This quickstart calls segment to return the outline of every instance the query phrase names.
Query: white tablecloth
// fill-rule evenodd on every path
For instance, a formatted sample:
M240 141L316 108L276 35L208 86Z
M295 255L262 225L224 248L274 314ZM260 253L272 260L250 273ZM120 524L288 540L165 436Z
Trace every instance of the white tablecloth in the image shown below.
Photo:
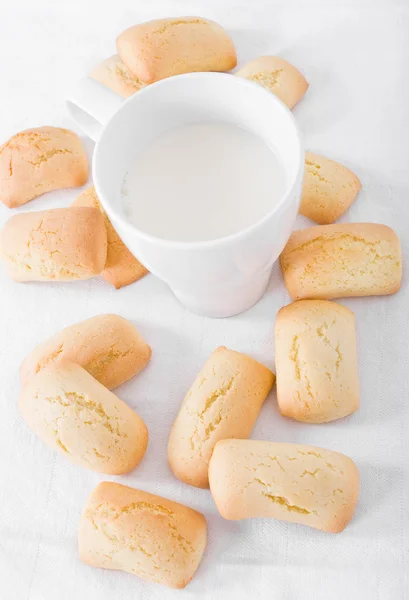
M229 522L220 518L208 492L188 487L171 476L166 457L167 434L180 403L202 363L218 344L253 355L270 366L274 364L273 328L276 312L289 298L276 267L267 294L250 312L227 320L209 320L186 312L163 283L152 276L117 292L101 280L64 284L16 284L0 271L0 410L0 599L5 600L165 600L174 598L308 600L402 600L409 597L409 343L409 298L406 272L401 291L393 297L353 299L343 302L356 313L361 389L361 409L348 419L324 425L304 425L279 417L274 391L267 400L253 432L253 438L314 444L342 452L356 460L362 477L362 490L355 518L342 534L334 536L295 525L265 520ZM294 111L309 149L344 162L360 175L364 189L344 220L381 222L393 226L400 236L406 258L409 244L409 3L405 0L170 0L166 1L128 0L105 1L9 0L0 6L0 142L23 128L47 124L74 127L64 110L64 96L75 80L102 58L113 53L115 36L126 26L154 17L199 14L219 21L230 30L237 45L240 63L262 54L280 54L303 70L311 86L307 96ZM189 504L207 515L210 537L205 557L193 582L182 592L173 591L123 573L92 569L79 562L76 545L78 518L87 496L103 477L71 465L45 447L27 428L16 410L19 386L18 367L24 356L39 342L71 323L105 312L115 312L134 321L151 345L154 353L149 368L116 392L140 413L150 429L149 448L141 466L128 476L112 479ZM68 205L78 192L62 191L29 203L23 211ZM13 213L0 205L0 226Z

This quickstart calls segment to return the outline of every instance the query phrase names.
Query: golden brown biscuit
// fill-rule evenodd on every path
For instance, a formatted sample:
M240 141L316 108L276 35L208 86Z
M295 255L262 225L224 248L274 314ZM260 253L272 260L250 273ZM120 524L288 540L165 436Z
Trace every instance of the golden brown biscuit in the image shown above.
M148 273L148 270L135 258L122 241L111 223L100 202L96 194L95 188L92 186L86 190L74 201L73 206L91 206L99 209L104 217L107 233L107 239L108 247L105 268L100 275L117 289L130 284L138 280Z
M24 387L39 371L53 362L67 360L77 363L85 369L104 386L110 389L117 387L137 374L147 365L151 356L151 349L134 326L121 316L112 314L96 316L67 327L35 348L25 359L20 368L20 377Z
M24 387L19 400L19 409L28 426L38 435L43 442L65 456L70 462L98 472L115 475L126 473L134 469L144 456L148 441L148 430L138 414L90 375L81 366L65 361L59 361L44 368Z
M322 423L345 417L359 408L359 388L354 314L346 308L333 302L322 300L300 300L282 308L277 315L275 330L277 397L279 408L282 415L308 423Z
M99 209L104 217L107 233L108 250L105 268L100 275L117 289L130 284L142 278L148 271L131 253L122 241L112 225L99 200L96 194L95 188L92 186L86 190L74 201L73 206L92 206Z
M210 461L209 470L210 487L213 498L220 513L224 519L235 520L257 517L269 517L280 520L307 525L331 533L340 533L353 517L359 494L359 472L354 462L346 456L326 449L298 444L278 443L263 441L228 439L217 443Z
M0 147L0 200L10 208L19 206L47 192L63 188L79 187L86 183L88 176L88 162L85 150L78 136L73 132L66 129L46 126L27 130L14 135L11 139Z
M146 85L130 72L126 66L121 60L117 54L106 59L95 67L90 73L89 76L99 82L111 89L116 93L126 98L134 94Z
M202 71L228 71L234 68L237 63L236 50L231 39L223 28L215 22L198 17L179 17L175 18L161 19L138 24L124 31L117 39L117 48L119 56L131 72L140 80L147 83L151 83L170 76L184 73Z
M171 468L176 477L188 484L203 488L208 487L208 463L215 444L218 440L233 437L245 438L250 435L262 405L273 385L275 377L269 369L248 356L219 346L209 357L186 396L171 429L168 446L168 459Z
M313 227L293 232L280 257L280 261L285 284L293 300L308 298L332 299L353 296L364 296L392 294L399 290L402 276L402 260L399 240L393 230L384 225L369 223L347 223Z
M356 175L344 166L329 159L306 151L304 177L300 211L302 215L320 224L330 224L334 222L344 214L355 200L362 186Z
M125 571L147 580L159 583L174 588L183 588L191 581L199 565L206 546L207 528L205 517L200 513L188 507L159 496L111 482L101 482L88 499L80 521L78 542L80 559L89 566Z
M258 83L273 93L291 109L298 103L305 94L308 89L309 85L303 75L291 64L282 58L273 56L263 56L251 61L234 74L236 75Z
M105 265L107 253L107 234L104 220L100 212L94 208L79 208L64 208L17 214L7 222L0 234L0 256L10 275L13 279L20 282L31 281L67 281L87 279L100 274Z

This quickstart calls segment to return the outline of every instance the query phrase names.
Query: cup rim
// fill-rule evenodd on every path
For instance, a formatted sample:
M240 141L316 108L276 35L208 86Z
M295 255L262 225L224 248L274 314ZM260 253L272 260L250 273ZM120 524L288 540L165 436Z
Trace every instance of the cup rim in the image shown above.
M304 156L304 150L300 131L294 116L289 108L274 94L259 84L241 77L236 77L231 73L209 72L194 72L177 75L160 80L143 88L125 100L107 123L103 127L99 138L95 146L92 160L94 179L94 185L98 196L108 216L120 222L122 228L127 230L131 234L136 234L146 241L156 245L170 247L177 249L201 250L207 248L228 245L252 233L261 226L275 214L279 213L285 204L292 199L294 190L298 185L303 174ZM267 95L272 103L276 105L290 121L295 133L298 149L298 166L295 170L295 174L291 181L287 184L286 189L280 200L269 212L256 222L242 230L226 236L210 240L194 241L184 241L161 238L148 233L140 229L121 215L110 202L105 202L103 191L99 185L97 174L96 163L98 159L100 145L104 142L104 136L113 118L129 104L138 101L139 96L149 93L152 88L164 87L176 79L197 79L199 78L215 79L226 78L236 82L238 86L249 86L259 94Z

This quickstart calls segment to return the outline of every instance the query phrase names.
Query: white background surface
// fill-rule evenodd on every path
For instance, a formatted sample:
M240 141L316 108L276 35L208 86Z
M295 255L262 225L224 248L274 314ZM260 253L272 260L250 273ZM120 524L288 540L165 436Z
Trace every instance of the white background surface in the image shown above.
M218 514L207 491L193 489L173 479L165 459L168 432L179 405L200 366L215 347L222 344L253 355L270 366L274 364L273 326L276 312L289 299L276 268L266 297L248 313L228 320L210 320L186 313L164 285L152 276L118 292L100 280L66 284L16 284L0 272L0 599L5 600L114 600L269 598L276 600L402 600L409 597L409 368L409 302L407 270L400 293L392 297L343 300L356 313L361 387L361 408L354 416L328 425L302 425L279 417L274 393L267 399L252 437L321 445L350 455L360 467L363 488L355 518L343 533L335 536L294 525L271 521L226 522ZM23 128L49 124L72 127L62 102L69 87L100 59L113 53L115 37L123 28L153 17L196 14L218 20L231 32L238 49L240 64L261 54L278 54L297 64L311 84L307 96L294 111L309 149L346 162L362 179L363 191L345 219L380 222L393 226L401 238L406 258L409 244L409 86L409 3L404 0L212 0L160 1L132 0L98 1L17 0L0 4L0 142ZM117 390L118 395L138 410L150 429L149 448L141 466L128 476L112 479L181 501L203 511L209 522L209 545L197 575L185 591L176 592L122 573L91 569L79 563L76 547L77 522L85 499L102 477L73 466L46 448L27 428L17 412L19 362L36 344L71 323L105 312L116 312L134 321L154 349L151 364L140 376ZM29 203L23 211L68 205L78 192L63 191ZM0 205L0 226L13 213Z

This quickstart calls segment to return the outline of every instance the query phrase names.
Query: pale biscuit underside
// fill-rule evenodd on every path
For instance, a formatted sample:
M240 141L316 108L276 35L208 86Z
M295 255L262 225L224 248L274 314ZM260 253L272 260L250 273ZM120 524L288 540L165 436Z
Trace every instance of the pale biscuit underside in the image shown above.
M282 58L273 56L264 56L253 60L236 72L235 75L257 83L273 93L291 109L298 103L305 94L309 86L304 76L291 64Z
M142 88L146 86L146 84L139 80L136 76L132 74L123 62L118 55L113 55L100 63L90 72L89 76L112 90L116 93L126 98L131 96Z

